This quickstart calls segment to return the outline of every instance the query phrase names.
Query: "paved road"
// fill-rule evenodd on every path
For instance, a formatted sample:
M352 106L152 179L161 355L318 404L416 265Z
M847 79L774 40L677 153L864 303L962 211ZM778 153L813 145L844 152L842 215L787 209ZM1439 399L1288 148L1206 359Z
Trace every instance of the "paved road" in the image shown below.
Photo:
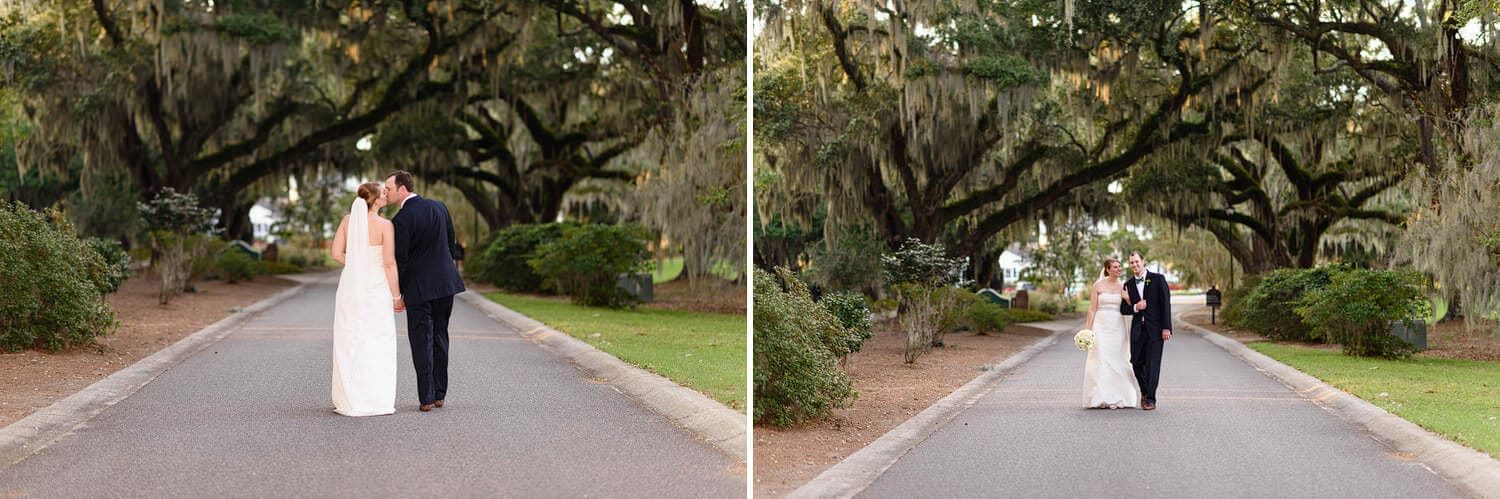
M1402 458L1366 431L1322 409L1195 334L1177 334L1165 347L1157 410L1084 410L1081 390L1084 358L1067 336L1019 368L993 390L905 455L862 493L862 497L1063 497L1086 496L1135 497L1463 497L1462 493L1422 465Z
M744 467L604 384L593 383L583 372L460 301L455 301L448 406L429 413L418 413L413 374L401 316L397 414L353 419L335 414L329 401L333 284L330 278L239 326L239 330L195 355L39 453L0 472L0 497L25 496L52 497L266 496L325 497L418 495L543 497L744 497Z

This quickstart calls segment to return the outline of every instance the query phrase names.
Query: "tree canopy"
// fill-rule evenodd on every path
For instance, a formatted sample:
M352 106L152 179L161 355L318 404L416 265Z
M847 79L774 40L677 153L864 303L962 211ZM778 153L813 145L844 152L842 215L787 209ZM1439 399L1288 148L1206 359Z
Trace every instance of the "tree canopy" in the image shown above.
M554 221L573 200L603 201L623 219L643 221L685 243L706 220L651 217L647 208L681 197L703 201L677 209L714 213L713 224L744 222L744 157L670 148L686 135L743 129L744 112L721 112L736 96L720 97L722 88L743 88L745 8L731 3L708 5L685 1L501 0L378 1L196 0L24 1L0 10L0 103L5 104L7 151L14 151L18 184L33 178L63 178L62 191L88 185L91 177L123 178L131 196L146 200L165 188L194 193L221 212L220 224L228 238L248 233L247 209L260 197L288 190L286 178L323 175L369 176L400 168L455 187L492 230L514 223ZM743 259L743 230L738 244L692 246L702 261ZM697 182L659 173L676 170L716 172Z

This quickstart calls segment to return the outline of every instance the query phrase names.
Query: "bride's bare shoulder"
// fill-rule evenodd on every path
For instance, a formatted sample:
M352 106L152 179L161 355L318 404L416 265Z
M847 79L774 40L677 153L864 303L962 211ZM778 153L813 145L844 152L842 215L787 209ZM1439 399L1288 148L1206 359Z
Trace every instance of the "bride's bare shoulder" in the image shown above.
M387 226L391 225L390 220L386 218L379 215L371 215L371 221L376 224L383 226Z

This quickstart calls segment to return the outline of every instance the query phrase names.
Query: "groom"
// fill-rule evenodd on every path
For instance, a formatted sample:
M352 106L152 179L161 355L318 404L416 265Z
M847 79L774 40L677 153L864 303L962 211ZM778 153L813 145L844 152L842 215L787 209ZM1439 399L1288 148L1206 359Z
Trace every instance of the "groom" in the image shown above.
M448 210L442 203L413 194L414 184L412 175L404 171L395 171L385 181L387 192L401 207L391 220L394 226L395 252L401 296L395 300L395 310L407 312L408 334L416 376L421 412L429 412L435 407L443 407L448 383L447 370L449 346L448 327L455 295L466 290L454 262L452 251L455 232Z
M1156 406L1156 391L1158 383L1164 342L1171 338L1171 321L1170 298L1167 281L1162 274L1146 271L1143 259L1139 252L1132 252L1127 262L1133 275L1124 285L1131 301L1121 304L1121 314L1131 316L1130 338L1131 362L1142 393L1142 410L1154 410Z

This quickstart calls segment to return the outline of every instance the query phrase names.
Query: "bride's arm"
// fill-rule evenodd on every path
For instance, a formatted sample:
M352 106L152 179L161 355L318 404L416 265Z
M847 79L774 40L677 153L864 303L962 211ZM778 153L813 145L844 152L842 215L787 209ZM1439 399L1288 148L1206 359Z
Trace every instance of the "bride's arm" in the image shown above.
M345 264L345 255L347 232L348 217L346 214L340 223L330 249L331 253L331 257L342 265Z
M1089 309L1086 316L1084 328L1092 330L1094 317L1098 307L1099 294L1096 283L1095 285L1090 287L1089 291L1091 295Z
M386 275L388 286L393 299L399 299L401 296L399 285L396 260L395 255L394 233L393 224L389 222L380 224L382 247L382 266Z

